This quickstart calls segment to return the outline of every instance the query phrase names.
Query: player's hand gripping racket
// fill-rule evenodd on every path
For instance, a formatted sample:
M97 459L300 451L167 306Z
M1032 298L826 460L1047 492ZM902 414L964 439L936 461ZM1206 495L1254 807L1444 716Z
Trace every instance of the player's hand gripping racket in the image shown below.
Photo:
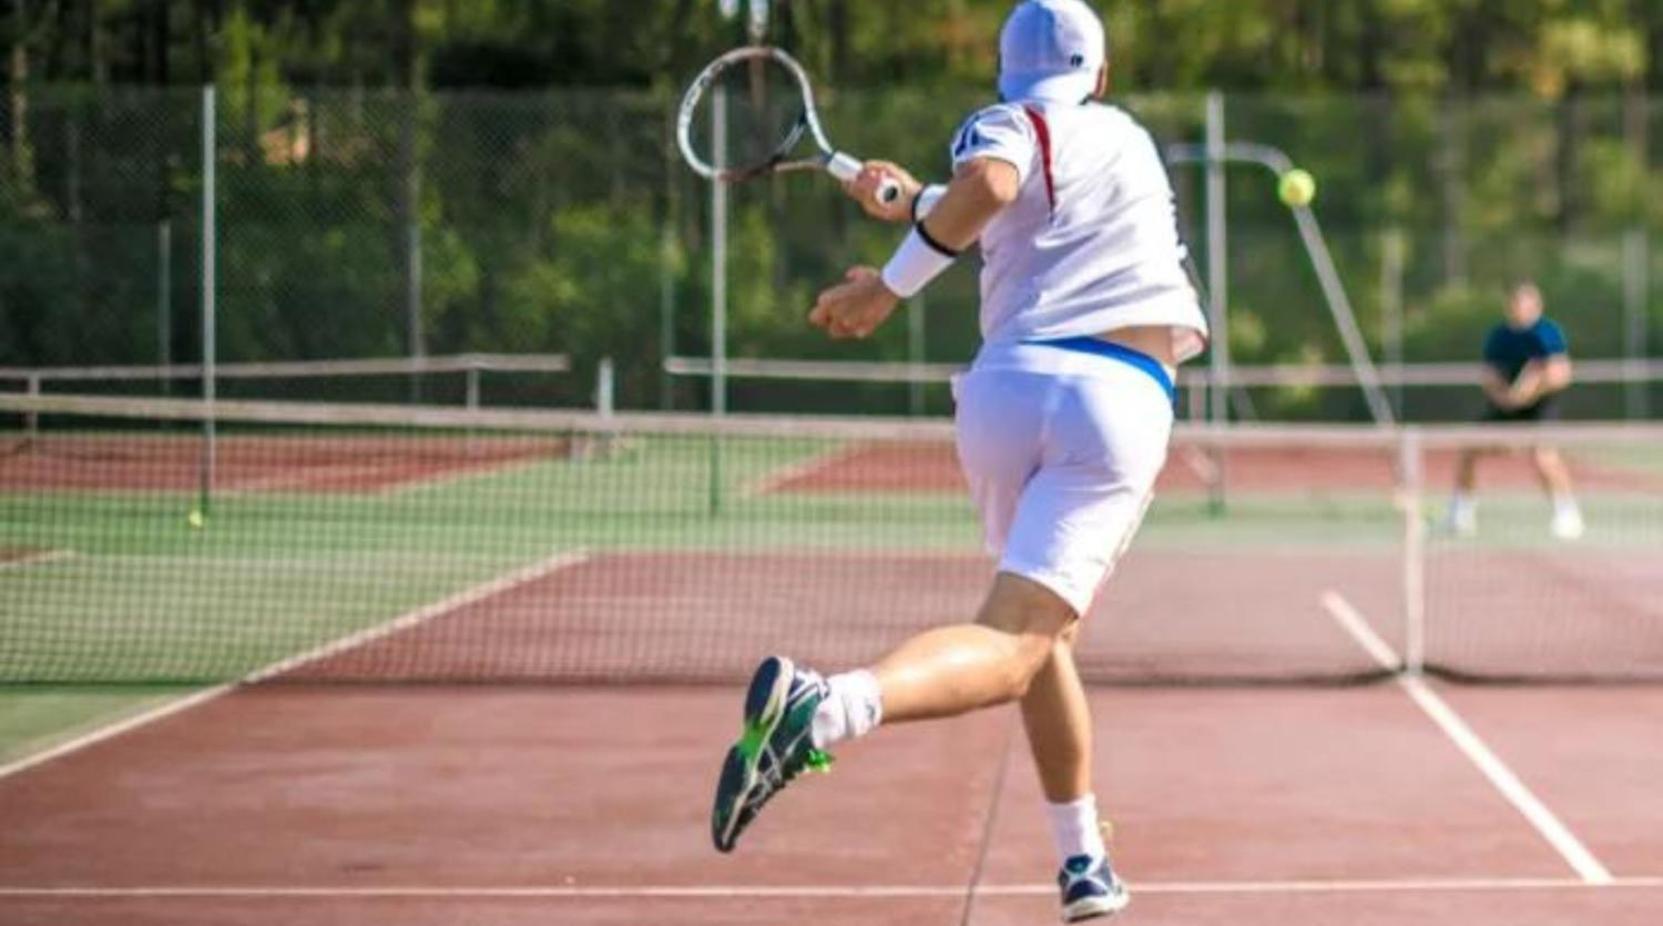
M820 124L808 78L800 64L782 49L748 45L729 52L712 61L692 82L681 100L677 121L677 140L684 158L695 172L712 181L734 183L774 173L821 169L843 182L853 181L863 166L862 160L834 149ZM880 184L876 195L880 203L893 203L902 193L899 184L888 178ZM818 151L797 150L806 135Z

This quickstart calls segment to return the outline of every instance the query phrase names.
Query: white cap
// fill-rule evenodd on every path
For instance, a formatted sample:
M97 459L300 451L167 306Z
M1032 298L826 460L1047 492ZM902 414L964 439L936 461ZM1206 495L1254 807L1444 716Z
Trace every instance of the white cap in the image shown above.
M1103 25L1089 5L1081 0L1024 0L1008 17L1001 32L999 89L1001 97L1007 101L1033 100L1070 103L1080 103L1095 92L1097 75L1106 60L1106 41Z

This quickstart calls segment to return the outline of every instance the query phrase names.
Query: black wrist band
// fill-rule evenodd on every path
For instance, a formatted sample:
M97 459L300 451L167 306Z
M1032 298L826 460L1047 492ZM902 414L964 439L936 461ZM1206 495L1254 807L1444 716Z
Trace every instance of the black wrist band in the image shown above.
M914 227L922 241L932 249L947 258L954 259L960 256L960 252L947 247L935 239L927 230L922 221L915 223Z

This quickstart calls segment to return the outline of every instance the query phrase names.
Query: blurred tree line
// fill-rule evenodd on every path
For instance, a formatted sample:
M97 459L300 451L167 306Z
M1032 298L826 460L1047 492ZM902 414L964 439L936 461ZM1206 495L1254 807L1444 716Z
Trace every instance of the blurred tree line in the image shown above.
M7 0L8 83L14 87L33 81L137 84L199 84L231 77L239 52L261 77L300 84L447 88L664 85L744 34L744 17L726 20L716 14L720 0L78 0ZM1344 2L1116 0L1096 4L1108 23L1121 83L1128 88L1178 90L1218 86L1233 90L1474 92L1525 90L1549 99L1604 88L1663 86L1663 6L1648 0L1348 0ZM1012 0L771 0L770 40L793 49L829 82L846 85L986 80L997 30Z
M600 356L616 356L626 405L661 401L660 354L707 352L707 190L681 167L668 142L668 115L684 80L715 52L745 41L744 16L724 20L715 0L8 0L0 16L7 56L0 146L0 364L35 365L195 358L202 84L217 86L221 357L255 359L491 350L570 352L585 372ZM1350 2L1116 0L1095 3L1109 26L1117 96L1167 142L1200 138L1205 90L1227 90L1230 137L1281 146L1320 178L1318 207L1377 354L1391 352L1387 303L1400 296L1402 353L1409 359L1467 359L1509 278L1539 276L1584 354L1617 355L1636 346L1623 301L1653 262L1647 232L1663 220L1651 190L1663 113L1648 94L1663 86L1663 4L1641 0L1354 0ZM823 106L834 137L856 152L894 157L939 174L952 124L990 94L997 31L1010 0L774 0L768 40L794 50L829 90ZM798 178L734 191L731 350L735 355L905 358L909 332L899 321L868 346L826 346L803 331L799 316L815 288L852 260L880 261L894 232L862 222L828 185ZM1243 167L1231 173L1233 347L1239 362L1291 362L1340 356L1310 270L1268 180ZM963 360L974 347L973 270L962 266L920 308L931 360ZM1355 414L1354 396L1271 395L1267 409L1293 414ZM1199 175L1174 168L1189 231L1198 231ZM818 387L791 401L828 407L849 397ZM1663 343L1663 314L1650 305L1649 347ZM690 382L677 388L683 404L702 400Z

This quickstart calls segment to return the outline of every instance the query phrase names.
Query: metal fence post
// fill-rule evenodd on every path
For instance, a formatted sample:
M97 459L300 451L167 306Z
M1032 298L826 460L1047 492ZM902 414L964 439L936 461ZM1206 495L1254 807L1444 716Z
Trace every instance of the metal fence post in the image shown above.
M1649 393L1650 382L1645 376L1648 342L1649 262L1649 239L1645 229L1635 228L1625 233L1623 250L1624 360L1628 375L1624 385L1626 418L1638 420L1649 417L1650 410Z
M171 223L167 218L158 223L157 234L158 278L157 289L157 319L158 363L163 369L172 365L172 339L173 335L172 310L171 250L172 246ZM163 394L172 394L171 380L164 371L162 378Z
M216 131L217 109L214 84L203 86L201 100L202 135L201 252L201 332L202 396L205 408L198 509L205 516L210 510L216 462L214 407L216 396L215 366L217 349L216 340L216 186Z
M718 418L725 416L727 408L726 360L728 193L725 183L712 183L711 203L712 271L711 355L712 361L711 392L711 413ZM710 449L710 466L708 492L710 514L718 514L722 506L723 479L720 435L712 434ZM718 91L713 98L713 157L718 168L724 165L727 141L726 97Z
M1210 419L1216 426L1228 421L1229 379L1229 338L1227 309L1228 287L1228 258L1225 161L1226 152L1225 101L1223 94L1215 90L1208 93L1206 100L1206 215L1209 301L1208 314L1211 337L1209 361ZM1216 476L1210 490L1210 506L1215 513L1222 512L1227 496L1225 461L1222 449L1217 449L1213 460Z

